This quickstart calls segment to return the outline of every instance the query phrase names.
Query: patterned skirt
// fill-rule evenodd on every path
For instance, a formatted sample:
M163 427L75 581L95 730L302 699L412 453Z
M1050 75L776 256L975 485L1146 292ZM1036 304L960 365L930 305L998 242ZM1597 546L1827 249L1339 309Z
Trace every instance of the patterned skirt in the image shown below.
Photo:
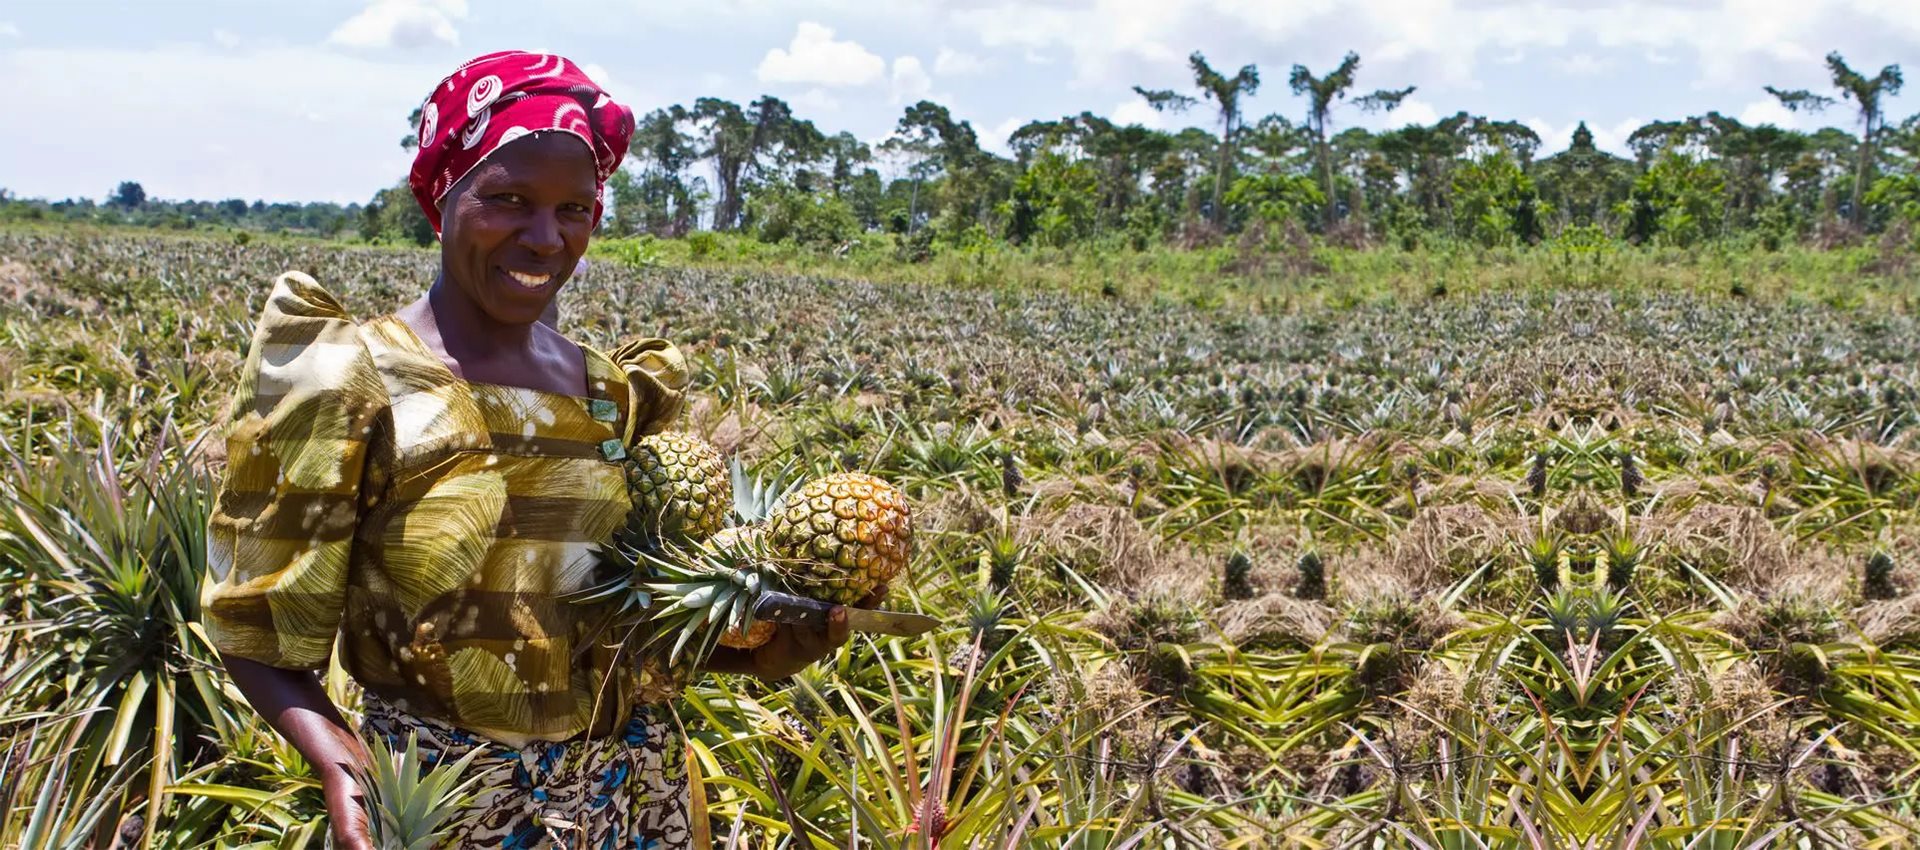
M369 693L365 697L362 735L381 735L391 747L404 749L409 732L417 737L421 758L428 766L463 757L475 748L486 748L469 769L488 773L448 846L569 850L674 850L691 846L685 747L679 732L657 707L641 706L620 734L566 742L535 742L517 750L437 720L412 715Z

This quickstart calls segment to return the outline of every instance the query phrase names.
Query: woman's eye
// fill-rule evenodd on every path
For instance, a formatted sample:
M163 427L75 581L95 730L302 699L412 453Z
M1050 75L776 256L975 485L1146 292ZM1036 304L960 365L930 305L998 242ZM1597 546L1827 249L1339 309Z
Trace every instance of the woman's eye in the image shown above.
M516 204L524 203L524 199L519 195L515 193L501 193L494 195L495 199L505 203Z

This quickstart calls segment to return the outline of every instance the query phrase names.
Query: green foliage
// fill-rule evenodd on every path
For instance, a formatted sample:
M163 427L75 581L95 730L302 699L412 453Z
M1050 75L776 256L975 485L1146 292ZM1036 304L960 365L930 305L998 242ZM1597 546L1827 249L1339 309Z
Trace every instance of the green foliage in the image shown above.
M1665 246L1688 247L1717 234L1723 215L1725 181L1717 164L1682 150L1668 149L1634 182L1631 197L1616 207L1615 214L1621 219L1625 234L1634 241Z
M1295 219L1303 210L1317 207L1325 202L1325 196L1309 176L1296 174L1263 173L1239 177L1227 192L1224 199L1226 204L1249 211L1258 219L1272 226L1278 226Z
M772 243L787 242L819 248L834 248L855 237L859 227L849 203L833 196L811 194L792 189L775 189L754 194L749 203L748 226L761 241Z
M1546 235L1544 220L1553 213L1551 207L1539 198L1534 182L1505 149L1499 149L1464 164L1456 170L1453 180L1453 202L1456 220L1467 236L1485 248L1535 244Z
M381 191L363 209L359 232L362 238L374 242L407 243L424 246L434 244L436 237L432 225L404 181Z
M1014 183L1012 195L1004 204L1008 239L1017 244L1028 242L1049 247L1064 247L1087 237L1093 230L1097 185L1094 170L1087 161L1071 159L1058 151L1049 150L1038 154Z

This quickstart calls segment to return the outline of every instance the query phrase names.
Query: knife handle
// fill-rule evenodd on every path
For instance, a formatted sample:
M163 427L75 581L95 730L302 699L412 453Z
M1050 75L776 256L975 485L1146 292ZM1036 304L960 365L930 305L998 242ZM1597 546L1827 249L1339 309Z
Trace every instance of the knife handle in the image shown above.
M753 610L754 619L777 623L823 628L827 625L829 612L836 606L832 603L775 591L767 591L762 593Z

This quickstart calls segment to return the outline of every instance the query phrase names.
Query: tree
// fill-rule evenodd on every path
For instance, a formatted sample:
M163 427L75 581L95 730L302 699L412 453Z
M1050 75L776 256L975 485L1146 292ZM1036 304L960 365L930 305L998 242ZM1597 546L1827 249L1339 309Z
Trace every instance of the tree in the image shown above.
M1314 140L1320 162L1325 192L1330 199L1336 195L1328 139L1331 114L1335 101L1345 98L1347 90L1354 85L1361 58L1355 53L1349 51L1337 68L1323 76L1316 76L1302 64L1293 66L1289 79L1289 85L1294 94L1307 97L1309 106L1307 126ZM1364 112L1391 111L1416 89L1412 86L1397 90L1379 90L1353 100ZM1330 224L1333 219L1334 204L1328 203L1325 208L1326 222Z
M1251 64L1243 66L1233 77L1227 77L1211 67L1198 50L1188 57L1195 84L1205 98L1212 100L1218 109L1221 128L1221 136L1214 176L1209 220L1218 228L1223 222L1222 194L1237 153L1237 135L1243 122L1240 105L1241 96L1252 96L1257 90L1260 82L1257 67ZM1198 99L1168 90L1148 90L1135 85L1134 91L1144 97L1157 112L1181 112L1198 103Z
M766 167L759 157L791 140L796 132L815 131L809 121L803 130L798 130L790 108L783 100L770 96L763 96L750 104L747 112L736 104L719 98L699 98L688 114L705 143L699 154L713 161L718 193L714 208L713 229L728 230L739 226L744 209L743 179L750 175L759 176Z
M984 155L979 149L977 135L968 122L954 119L946 107L924 99L908 107L897 124L895 134L882 144L882 149L908 158L912 184L907 221L907 233L917 231L922 184L928 179L943 172L947 175L946 210L954 216L964 216L976 200L977 180L974 173ZM958 217L952 224L959 225Z
M147 199L146 192L140 183L133 181L122 181L116 188L108 201L109 205L121 207L129 210L136 209L144 205Z
M640 173L621 191L615 191L616 228L624 232L644 231L659 235L680 235L690 229L698 214L694 207L692 186L685 178L686 171L700 156L694 139L681 129L690 119L689 111L678 105L652 110L639 119L629 146L630 157Z
M1827 54L1826 61L1834 85L1843 99L1854 101L1862 129L1861 140L1850 199L1849 218L1856 226L1862 223L1862 189L1870 180L1874 162L1875 144L1886 123L1882 100L1898 94L1904 83L1900 65L1887 65L1874 77L1869 78L1851 69L1838 51ZM1804 90L1785 91L1769 85L1764 88L1790 110L1816 112L1836 103L1835 99Z
M433 244L435 236L432 226L404 180L395 185L379 191L363 210L360 231L361 237L370 241L410 242L423 246Z
M1465 163L1453 176L1454 206L1458 211L1465 234L1485 247L1536 243L1544 234L1541 220L1546 213L1532 178L1524 172L1515 155L1503 145Z

